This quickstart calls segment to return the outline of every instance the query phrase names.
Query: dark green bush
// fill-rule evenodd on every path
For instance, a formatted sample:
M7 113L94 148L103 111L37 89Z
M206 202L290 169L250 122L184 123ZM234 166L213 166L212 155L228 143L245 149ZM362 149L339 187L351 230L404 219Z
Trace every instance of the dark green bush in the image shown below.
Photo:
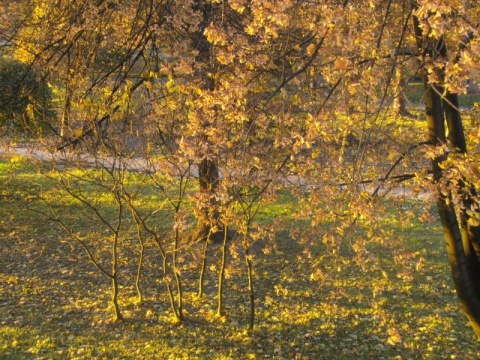
M54 118L54 113L51 108L52 93L46 80L33 70L31 66L14 60L4 58L0 58L0 124L4 130L19 132L31 132L45 127L49 119Z

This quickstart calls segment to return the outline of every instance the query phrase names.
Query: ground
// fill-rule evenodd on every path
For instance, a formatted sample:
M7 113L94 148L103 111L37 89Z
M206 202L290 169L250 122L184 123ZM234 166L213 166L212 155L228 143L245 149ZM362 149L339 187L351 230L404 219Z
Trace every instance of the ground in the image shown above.
M261 240L254 246L254 284L256 291L256 323L253 331L248 330L248 297L243 256L229 257L225 295L226 317L216 317L216 289L220 256L218 244L210 250L211 261L207 271L204 298L196 299L199 254L201 243L189 250L183 260L182 276L185 290L185 322L176 322L171 314L159 267L159 259L151 243L147 245L144 275L141 283L145 300L138 304L133 283L134 264L120 260L121 280L120 303L126 321L117 323L111 321L109 281L94 268L76 243L39 215L19 208L15 194L3 186L0 228L0 358L11 359L117 358L146 359L373 359L475 359L480 357L480 345L459 306L449 272L442 235L436 219L414 219L404 227L400 227L401 211L421 214L428 203L399 198L384 200L392 212L384 217L382 227L392 235L387 241L372 241L361 255L346 242L334 257L318 239L295 240L289 232L299 223L287 216L272 242ZM272 214L288 213L288 197L282 205L259 214L262 221L272 220ZM121 259L136 251L136 241L125 239ZM1 181L8 182L4 166Z

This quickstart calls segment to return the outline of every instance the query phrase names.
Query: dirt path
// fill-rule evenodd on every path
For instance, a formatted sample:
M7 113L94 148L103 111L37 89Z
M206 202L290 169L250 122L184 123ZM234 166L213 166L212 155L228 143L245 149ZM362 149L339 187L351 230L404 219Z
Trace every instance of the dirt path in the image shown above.
M104 166L110 168L119 165L118 161L111 157L105 156L94 156L86 154L66 152L65 151L53 152L36 149L32 147L22 146L10 146L0 145L0 159L8 159L13 156L23 156L32 161L43 161L56 163L59 168L63 168L70 164L75 164L76 166L89 167ZM411 189L407 187L394 187L382 186L378 192L379 196L414 199L425 201L430 201L435 197L432 191L426 190L419 192L415 192ZM139 172L153 172L158 171L151 162L144 158L132 157L122 161L128 170ZM370 185L359 185L360 188L370 193L374 192L376 186ZM296 177L287 179L287 182L301 184L306 182ZM198 177L198 169L193 165L190 169L190 175L193 177Z

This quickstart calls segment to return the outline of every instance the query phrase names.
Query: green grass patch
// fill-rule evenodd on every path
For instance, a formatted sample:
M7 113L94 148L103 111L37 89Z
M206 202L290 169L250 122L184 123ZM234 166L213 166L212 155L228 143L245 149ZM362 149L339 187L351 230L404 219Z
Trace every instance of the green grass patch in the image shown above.
M413 82L409 82L405 90L405 93L409 102L416 104L424 103L424 96L425 90L422 82L411 81ZM473 94L459 94L459 101L460 107L465 108L470 108L476 104L480 102L480 94L471 93Z

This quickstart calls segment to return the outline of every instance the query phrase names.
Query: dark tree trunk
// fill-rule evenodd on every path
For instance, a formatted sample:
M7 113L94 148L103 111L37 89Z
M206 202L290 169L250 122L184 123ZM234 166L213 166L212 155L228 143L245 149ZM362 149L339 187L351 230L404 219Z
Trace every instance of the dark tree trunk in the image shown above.
M218 166L215 159L204 157L198 165L198 172L200 189L203 194L203 198L208 200L199 205L199 214L196 229L189 235L189 241L194 242L203 240L222 241L222 230L218 220L219 218L218 203L215 195L218 189L219 181L219 173ZM211 76L212 68L212 46L208 41L204 33L206 28L212 20L214 11L214 7L211 3L200 0L197 0L192 8L202 14L202 20L197 30L192 36L193 47L199 52L195 60L201 65L201 74L199 74L203 81L203 89L210 91L215 91L215 85L213 76ZM214 126L216 119L211 119L204 127ZM204 141L209 141L206 135Z
M405 93L406 81L404 76L401 71L397 67L395 74L395 83L396 85L394 103L394 108L399 115L408 117L413 118L416 116L412 114L407 110L407 99Z
M469 216L466 211L471 209L475 190L472 185L467 183L465 179L460 179L455 190L461 193L461 204L454 205L452 194L453 186L451 182L447 193L438 190L437 205L444 235L446 240L448 257L456 290L462 306L470 321L478 337L480 338L480 234L479 228L468 224ZM427 124L429 135L429 142L433 145L447 144L445 121L448 128L448 144L453 153L465 154L467 150L461 115L458 106L458 96L448 92L444 93L444 88L440 85L428 84L426 73L424 74L426 91L425 99ZM418 43L418 47L432 60L440 57L445 58L447 50L444 38L431 38L422 33L418 19L414 17L414 28ZM449 154L445 153L433 159L433 167L434 181L439 182L444 175L440 164L447 159ZM416 1L412 0L413 8L417 6ZM438 74L442 79L444 74Z
M200 163L198 168L200 189L208 199L206 202L199 204L199 212L196 229L189 235L189 241L193 242L205 240L206 241L212 241L216 243L221 243L223 238L222 231L222 227L219 221L218 201L216 199L215 195L217 191L219 183L219 172L215 161L208 159L203 159Z

